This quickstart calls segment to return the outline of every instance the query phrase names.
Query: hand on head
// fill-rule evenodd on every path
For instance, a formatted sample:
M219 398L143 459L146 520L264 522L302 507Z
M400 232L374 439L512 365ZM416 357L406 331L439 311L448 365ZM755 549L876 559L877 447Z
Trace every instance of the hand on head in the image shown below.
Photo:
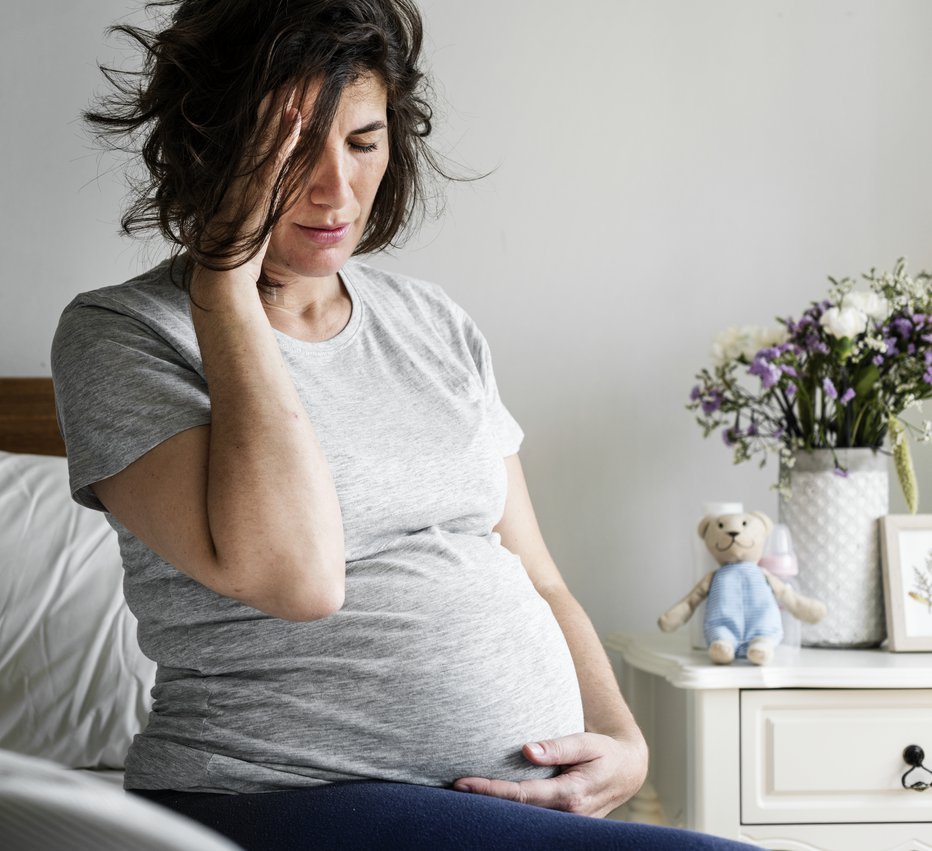
M281 88L264 95L258 110L255 137L248 146L246 156L237 169L237 175L224 196L219 214L210 224L211 238L222 246L248 239L249 235L260 231L272 206L282 171L299 140L302 124L301 114L294 104L296 92L293 88ZM267 235L262 246L256 254L237 267L255 283L259 280L270 235Z

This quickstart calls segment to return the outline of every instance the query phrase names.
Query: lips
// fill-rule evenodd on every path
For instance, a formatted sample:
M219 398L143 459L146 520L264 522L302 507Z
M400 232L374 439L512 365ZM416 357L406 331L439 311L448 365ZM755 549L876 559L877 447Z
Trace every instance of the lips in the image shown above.
M323 245L329 245L337 243L343 240L349 232L350 227L350 223L327 227L319 227L307 226L296 224L296 226L305 237L318 244Z

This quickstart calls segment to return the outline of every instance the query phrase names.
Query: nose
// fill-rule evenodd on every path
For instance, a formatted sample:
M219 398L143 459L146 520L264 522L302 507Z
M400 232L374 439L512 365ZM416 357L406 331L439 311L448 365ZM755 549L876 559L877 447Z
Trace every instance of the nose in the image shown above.
M735 531L731 531L727 533L727 534L733 538L733 540L737 538L740 533Z
M326 145L311 175L309 193L310 199L313 204L334 209L339 209L347 205L353 196L347 169L347 163L342 152Z

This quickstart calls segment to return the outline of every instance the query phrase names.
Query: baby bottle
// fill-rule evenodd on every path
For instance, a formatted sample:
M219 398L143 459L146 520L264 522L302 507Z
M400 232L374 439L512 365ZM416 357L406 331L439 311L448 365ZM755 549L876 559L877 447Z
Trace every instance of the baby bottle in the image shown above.
M779 523L774 526L765 554L760 560L759 564L784 583L797 591L796 578L798 571L798 563L793 547L790 531L786 525ZM784 655L798 655L801 642L801 622L781 606L781 613L784 636L779 649Z
M710 571L717 569L719 564L708 550L703 539L698 536L699 519L692 530L694 553L693 551L694 574L693 584L695 584ZM691 644L694 649L705 649L709 646L704 637L704 625L706 604L704 600L696 609L690 622L690 634ZM705 502L702 507L702 517L743 513L743 504L736 502Z

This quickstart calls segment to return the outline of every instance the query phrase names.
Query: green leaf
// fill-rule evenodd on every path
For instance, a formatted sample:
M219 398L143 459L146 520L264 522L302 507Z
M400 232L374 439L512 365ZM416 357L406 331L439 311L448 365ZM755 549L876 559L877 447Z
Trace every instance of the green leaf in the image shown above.
M852 385L859 400L864 401L868 395L871 389L880 377L880 370L875 364L869 363L857 372Z

